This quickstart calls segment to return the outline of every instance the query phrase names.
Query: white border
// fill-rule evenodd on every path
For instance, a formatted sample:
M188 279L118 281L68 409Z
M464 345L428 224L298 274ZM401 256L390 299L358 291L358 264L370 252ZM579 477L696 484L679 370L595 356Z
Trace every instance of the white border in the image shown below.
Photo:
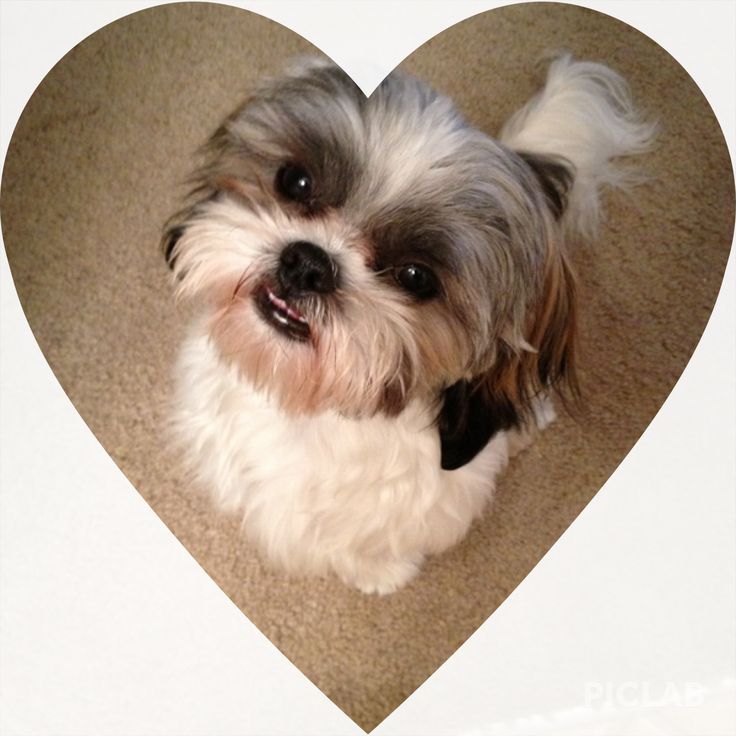
M2 253L2 389L0 531L0 653L0 731L4 734L349 734L361 731L284 659L211 582L134 491L87 430L50 373L20 309ZM703 339L677 387L639 443L583 514L503 606L439 671L375 731L384 734L439 734L658 733L732 733L736 720L725 702L734 687L734 532L735 348L734 265L731 257L724 286ZM503 3L367 3L237 2L289 25L341 62L368 87L420 43L465 16ZM4 155L14 123L37 83L69 48L106 23L152 2L3 2L0 60L0 142ZM678 59L700 85L718 116L734 155L734 7L733 3L589 2L581 3L618 17L650 35ZM594 695L596 684L608 687L609 699L584 703L583 691ZM375 15L377 6L391 16L388 25ZM381 37L380 62L375 37Z

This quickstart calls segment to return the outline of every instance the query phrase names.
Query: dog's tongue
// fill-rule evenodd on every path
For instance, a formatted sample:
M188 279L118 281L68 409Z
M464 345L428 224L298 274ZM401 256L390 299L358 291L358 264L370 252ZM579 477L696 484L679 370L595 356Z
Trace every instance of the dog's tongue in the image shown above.
M306 318L297 310L291 306L284 300L278 297L268 288L268 298L271 304L281 311L288 315L290 318L302 323L307 324Z

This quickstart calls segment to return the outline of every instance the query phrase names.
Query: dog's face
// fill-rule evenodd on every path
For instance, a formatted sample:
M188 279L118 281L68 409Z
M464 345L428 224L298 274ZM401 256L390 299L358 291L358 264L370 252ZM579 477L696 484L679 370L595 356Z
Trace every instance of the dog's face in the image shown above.
M223 358L235 365L252 384L269 393L286 413L315 413L331 409L352 417L399 413L414 398L436 402L443 441L443 467L458 467L473 456L496 429L513 425L523 414L532 392L570 372L572 360L572 280L560 245L556 217L561 213L569 178L564 166L511 152L468 125L449 101L414 78L394 73L367 99L344 72L325 62L310 62L258 91L220 127L210 142L191 205L172 220L165 239L167 260L173 269L179 296L203 298L213 309L209 330Z

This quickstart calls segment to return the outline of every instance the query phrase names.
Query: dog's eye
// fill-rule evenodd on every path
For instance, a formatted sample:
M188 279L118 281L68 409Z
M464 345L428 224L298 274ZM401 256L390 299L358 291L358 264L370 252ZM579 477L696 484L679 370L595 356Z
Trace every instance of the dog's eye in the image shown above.
M416 264L410 264L398 268L395 272L395 278L400 285L415 296L421 299L428 299L436 295L439 291L439 284L436 276L430 269L424 266Z
M278 170L275 183L277 191L285 198L298 202L305 202L309 200L312 194L312 180L307 171L298 165L290 164L285 164Z

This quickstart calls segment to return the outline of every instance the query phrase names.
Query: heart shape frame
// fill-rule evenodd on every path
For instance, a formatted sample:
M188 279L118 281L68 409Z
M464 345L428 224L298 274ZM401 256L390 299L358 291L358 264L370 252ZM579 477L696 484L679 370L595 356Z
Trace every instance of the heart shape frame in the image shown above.
M239 546L236 525L212 518L205 503L175 489L181 478L158 476L149 443L163 412L162 392L140 392L140 386L165 388L167 358L177 335L140 343L139 327L141 314L166 314L165 273L154 252L158 226L174 200L155 202L155 192L168 192L190 166L188 154L234 101L233 91L245 86L235 73L218 87L215 101L209 100L206 119L185 114L177 121L187 140L170 135L161 151L141 150L141 161L156 161L154 177L113 177L124 155L121 148L106 149L90 139L88 153L96 155L104 173L94 192L102 212L114 212L113 203L143 180L131 206L143 204L146 222L139 232L134 284L155 273L156 291L144 288L131 305L104 289L128 267L130 251L106 249L104 260L87 261L61 241L77 242L89 202L67 201L71 230L59 201L40 222L29 223L24 209L34 182L19 163L42 134L49 148L42 170L57 183L80 162L65 137L85 124L77 108L65 116L53 86L69 84L84 66L95 77L90 59L97 53L105 60L131 36L139 14L107 27L69 54L41 85L19 124L5 168L15 187L3 199L3 227L18 292L36 336L63 387L104 446L149 503L239 607L323 690L366 729L395 707L495 609L575 517L633 444L670 390L698 339L715 296L730 241L731 214L728 206L714 216L703 202L696 234L675 217L705 189L714 201L732 203L729 169L721 156L706 183L671 176L642 191L639 214L628 212L625 200L612 201L605 247L581 264L586 301L593 304L584 324L584 343L608 346L614 365L602 353L587 367L591 420L582 425L565 420L505 476L495 509L457 550L434 562L408 594L385 602L370 601L327 582L285 583L266 571ZM492 38L503 38L516 27L544 28L550 39L576 23L578 56L590 50L624 72L636 87L635 55L661 62L667 55L636 32L606 17L574 8L503 8L452 28L414 53L405 64L454 96L473 123L492 131L534 88L533 49L511 58L498 49L478 78L493 87L493 110L485 93L472 86L453 93L463 75L437 63L462 46L470 57ZM666 150L653 154L653 170L663 171L677 160L675 140L695 142L710 155L719 131L714 119L693 120L710 110L694 86L670 58L669 80L691 96L694 113L679 122L673 105L659 116L673 123ZM273 47L278 55L290 47L283 31L252 15L253 27L238 32L277 40ZM223 38L236 36L235 9L201 10ZM317 662L303 646L299 631L319 632L314 640L332 643L332 663ZM608 56L600 39L600 24L630 35L635 52L614 48ZM136 35L143 44L182 9L146 11L150 32ZM107 114L125 134L124 115L101 102L84 110L94 125ZM114 336L92 325L95 310L119 315ZM112 219L104 237L114 246L126 242L129 233ZM586 462L569 469L550 465L554 458L585 452ZM636 258L642 243L667 243L646 265ZM95 359L113 371L102 380L83 371ZM651 287L664 272L679 285L676 293ZM659 202L669 201L668 217L646 222L642 213L656 211ZM134 111L138 100L124 88L116 102L127 112ZM81 266L70 301L64 303L72 265ZM371 654L376 646L389 656L377 669L371 669ZM181 22L180 33L195 35L196 14ZM168 113L187 95L180 77L178 93L170 97ZM307 602L331 600L332 617ZM351 620L351 634L339 638L340 620ZM94 243L88 223L81 239L91 250ZM259 579L265 584L262 605L255 603ZM149 120L131 115L127 125L149 124ZM249 81L273 68L262 62ZM129 351L124 367L110 361ZM283 612L295 613L297 620L285 624ZM636 249L626 242L633 232L637 235ZM404 672L402 658L411 661L411 673ZM446 628L446 637L436 637L438 624ZM702 242L714 244L703 258ZM700 310L701 319L694 324L688 318ZM358 694L354 682L359 679L366 689ZM143 396L155 398L149 406L140 403ZM45 243L43 252L27 244Z

